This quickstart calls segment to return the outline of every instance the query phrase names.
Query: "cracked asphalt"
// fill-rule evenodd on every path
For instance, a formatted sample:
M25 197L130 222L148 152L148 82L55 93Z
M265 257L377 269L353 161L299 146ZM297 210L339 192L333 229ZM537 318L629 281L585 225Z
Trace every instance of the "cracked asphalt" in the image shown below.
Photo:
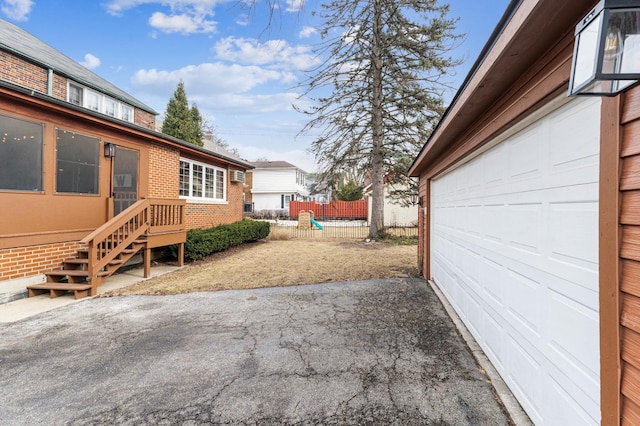
M185 294L172 296L139 296L89 299L17 322L0 326L0 425L66 424L77 425L113 424L124 425L164 424L313 425L448 425L492 425L511 424L486 376L481 372L427 281L407 278L264 289Z

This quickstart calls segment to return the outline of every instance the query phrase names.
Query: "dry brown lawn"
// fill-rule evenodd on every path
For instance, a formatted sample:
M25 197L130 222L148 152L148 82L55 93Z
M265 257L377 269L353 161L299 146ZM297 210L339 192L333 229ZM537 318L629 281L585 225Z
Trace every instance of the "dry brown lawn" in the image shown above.
M416 245L394 245L389 243L339 240L292 240L268 240L239 246L191 264L177 271L142 282L135 285L105 294L106 296L121 295L163 295L190 292L300 285L319 283L414 276L418 276Z

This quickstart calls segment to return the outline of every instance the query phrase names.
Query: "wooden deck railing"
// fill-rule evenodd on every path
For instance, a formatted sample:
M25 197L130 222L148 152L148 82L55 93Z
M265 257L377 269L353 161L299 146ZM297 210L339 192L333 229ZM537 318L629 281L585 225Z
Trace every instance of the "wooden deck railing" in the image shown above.
M141 199L81 240L88 250L88 272L93 286L99 285L98 276L100 271L137 241L144 235L148 236L154 233L178 231L184 231L185 200L171 199Z

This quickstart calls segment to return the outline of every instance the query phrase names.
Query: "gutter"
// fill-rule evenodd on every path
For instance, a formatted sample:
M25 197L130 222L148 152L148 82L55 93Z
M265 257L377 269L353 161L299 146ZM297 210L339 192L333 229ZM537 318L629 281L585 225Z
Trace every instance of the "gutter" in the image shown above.
M440 128L442 124L448 116L462 94L466 89L470 82L477 72L489 53L524 0L512 0L507 7L504 13L494 29L487 42L484 46L475 62L441 118L428 139L412 163L408 171L408 177L420 177L414 174L415 169L418 165L418 161L426 148L430 143L433 137Z

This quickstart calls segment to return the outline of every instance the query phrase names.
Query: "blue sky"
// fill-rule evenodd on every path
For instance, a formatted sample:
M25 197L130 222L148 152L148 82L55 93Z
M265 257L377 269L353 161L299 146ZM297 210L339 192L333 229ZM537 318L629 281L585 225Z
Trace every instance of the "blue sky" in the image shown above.
M263 158L288 161L311 173L315 168L313 157L306 152L313 136L297 136L308 118L292 109L302 89L296 86L305 79L302 71L317 63L312 51L319 38L316 30L318 22L311 12L319 8L321 0L307 0L302 8L301 0L281 0L273 22L269 27L266 0L258 0L252 10L241 6L247 2L231 0L0 0L0 16L17 25L124 90L162 114L179 81L184 81L189 102L196 102L203 116L215 126L217 134L249 161ZM459 17L458 32L466 34L466 38L453 54L466 60L451 79L453 87L460 85L508 5L509 0L450 0L451 17Z

